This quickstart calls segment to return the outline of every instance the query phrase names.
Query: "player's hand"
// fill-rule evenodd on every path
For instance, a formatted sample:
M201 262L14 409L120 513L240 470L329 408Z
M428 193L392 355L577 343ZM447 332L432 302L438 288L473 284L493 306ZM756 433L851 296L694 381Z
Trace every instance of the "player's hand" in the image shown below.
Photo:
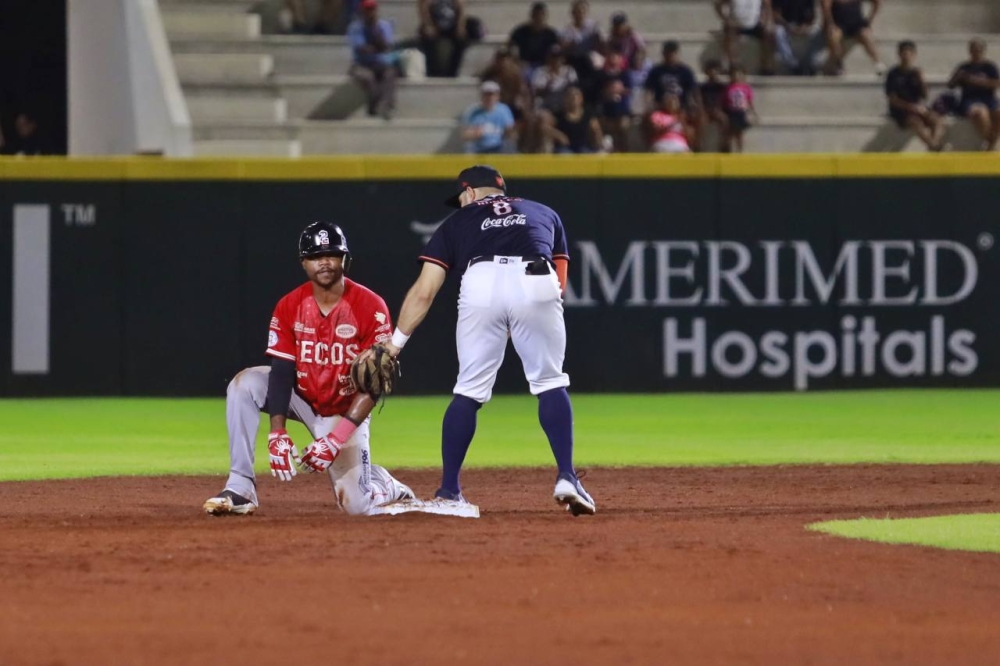
M401 351L401 349L393 344L389 341L379 343L384 347L393 358L397 357ZM358 355L355 362L361 363L366 361L373 357L374 353L370 347Z
M323 472L327 470L339 454L344 446L334 440L331 433L312 442L304 451L301 460L301 465L304 471L315 472Z
M271 432L268 437L269 460L272 476L284 481L290 481L297 473L295 465L299 463L299 455L296 447L289 437L286 430L280 429Z

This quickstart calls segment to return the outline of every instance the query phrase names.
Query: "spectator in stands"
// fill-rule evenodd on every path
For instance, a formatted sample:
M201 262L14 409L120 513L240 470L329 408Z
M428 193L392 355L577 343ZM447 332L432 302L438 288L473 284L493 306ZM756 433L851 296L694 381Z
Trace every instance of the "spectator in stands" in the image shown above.
M386 120L390 119L395 107L397 71L393 49L393 32L391 22L378 18L378 7L377 0L363 0L360 4L361 15L348 26L347 35L353 51L353 63L349 74L364 89L367 96L367 108L369 116L382 115Z
M0 154L9 155L36 156L41 155L52 154L34 116L26 112L22 112L16 116L14 124L14 134L5 142L0 134Z
M462 119L462 139L466 142L466 153L486 154L507 152L507 140L513 137L515 130L515 123L512 111L508 106L500 101L500 85L493 81L486 81L480 85L480 103L471 105L464 113Z
M628 73L630 80L629 88L634 92L642 88L652 67L652 65L647 57L646 50L643 49L636 52L629 63ZM633 94L633 100L637 97Z
M695 137L695 132L682 105L680 96L672 91L663 95L655 109L647 118L647 130L649 138L650 149L654 152L661 153L689 153Z
M827 44L830 54L830 60L827 66L828 73L838 75L843 74L844 46L843 42L845 38L858 40L874 64L876 74L880 76L885 73L886 67L880 58L875 45L872 30L874 20L880 8L881 0L871 0L871 13L866 18L862 5L864 0L821 0Z
M715 125L718 131L719 141L715 149L725 153L729 147L729 121L725 106L729 84L722 79L723 64L717 60L710 60L704 64L704 70L707 80L699 86L702 100L702 112L700 121L702 126ZM698 135L705 136L700 131Z
M958 111L960 115L969 119L984 139L984 149L991 151L995 149L1000 138L1000 104L997 99L997 90L1000 86L1000 71L995 63L985 58L986 44L980 39L974 39L969 43L970 60L960 65L953 74L948 84L949 88L961 87L961 98Z
M291 24L286 26L289 31L298 34L336 34L339 27L342 31L344 23L353 19L353 15L357 4L356 0L320 0L320 13L315 20L310 20L305 4L305 0L285 0L285 4Z
M641 36L636 32L630 24L626 13L618 11L611 16L611 25L605 49L608 54L617 53L622 55L626 63L630 63L637 52L645 50L645 43Z
M736 50L740 36L752 36L761 42L760 74L772 76L775 72L774 54L775 50L775 36L771 0L714 0L715 9L723 23L724 49L730 68L739 61Z
M573 153L578 154L598 152L603 145L603 135L598 120L585 108L583 94L578 86L570 85L563 93L563 110L554 114L543 111L543 133L553 146L553 152L564 154Z
M603 38L596 22L589 18L589 3L585 0L574 0L571 6L571 21L563 30L560 36L567 62L576 71L578 80L584 93L585 100L592 103L597 95L598 78L597 74L603 64L601 53L603 49Z
M465 0L418 0L418 8L420 24L419 29L421 48L425 56L427 75L433 77L456 77L460 69L464 53L470 41L469 22L465 9Z
M931 151L941 150L944 132L943 118L927 107L928 91L920 69L915 66L917 51L915 43L909 40L900 42L898 46L899 64L888 71L884 90L888 98L889 114L900 128L913 130Z
M535 114L530 88L525 78L521 65L506 46L501 46L493 55L493 61L479 75L479 82L496 81L500 86L500 101L507 105L514 117L514 129L517 135L518 149L524 153L534 152L538 147L538 125Z
M501 47L494 54L494 58L490 65L480 74L480 82L495 81L500 85L500 101L507 105L513 112L515 119L520 119L530 108L531 95L521 65L509 48Z
M728 152L743 152L743 136L745 132L751 125L751 115L754 122L759 122L754 106L752 89L746 81L745 72L741 66L737 65L730 68L731 82L726 91L725 108L728 119Z
M560 37L568 58L585 58L590 60L591 54L600 52L603 41L597 22L589 17L589 0L574 0L571 6L571 21L563 30Z
M509 38L508 46L515 50L516 55L528 69L529 74L544 64L551 48L559 42L559 37L555 30L548 24L548 10L545 2L536 2L531 6L530 19L513 30Z
M556 113L561 111L564 95L566 88L577 83L578 79L576 71L566 63L562 49L559 45L554 45L550 50L545 66L536 69L532 77L532 89L535 99L535 106Z
M817 19L816 4L817 0L772 0L772 10L775 26L775 47L777 55L789 72L795 75L813 76L816 72L814 62L816 55L825 45L825 35ZM797 56L792 43L792 37L804 38L807 42L805 53L801 57Z
M683 108L690 113L696 112L700 106L699 93L696 77L691 68L681 61L679 44L672 40L664 43L662 49L663 61L658 65L650 69L644 84L648 97L647 108L661 108L664 96L669 93L677 96Z
M602 73L600 113L599 121L602 131L610 142L603 145L608 149L623 152L627 150L627 138L631 125L633 80L628 69L628 63L620 53L614 52L607 57Z

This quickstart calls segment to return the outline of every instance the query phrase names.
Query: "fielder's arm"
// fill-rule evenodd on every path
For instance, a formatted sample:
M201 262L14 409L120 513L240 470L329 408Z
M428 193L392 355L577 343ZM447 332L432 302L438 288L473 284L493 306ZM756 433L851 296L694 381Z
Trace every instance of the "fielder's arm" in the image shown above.
M296 474L295 464L299 462L299 455L297 449L287 433L286 424L291 397L296 378L296 362L275 357L272 361L268 380L267 403L270 420L270 432L268 438L269 459L272 475L284 481L290 481Z
M568 259L560 257L554 258L557 278L559 282L561 293L565 293L568 281Z
M425 262L418 278L408 292L404 300L391 341L385 345L393 356L398 355L408 339L426 316L433 301L446 279L447 273L443 267L430 262Z
M271 371L268 379L267 402L271 431L285 430L290 401L296 378L296 362L283 359L273 358L271 364Z

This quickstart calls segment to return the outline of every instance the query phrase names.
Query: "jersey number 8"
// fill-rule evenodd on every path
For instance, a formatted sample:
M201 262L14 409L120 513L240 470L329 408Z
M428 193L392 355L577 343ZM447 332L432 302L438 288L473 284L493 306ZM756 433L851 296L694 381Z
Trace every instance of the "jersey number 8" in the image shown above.
M498 216L503 216L508 215L512 213L512 206L507 202L498 202L493 203L494 213Z

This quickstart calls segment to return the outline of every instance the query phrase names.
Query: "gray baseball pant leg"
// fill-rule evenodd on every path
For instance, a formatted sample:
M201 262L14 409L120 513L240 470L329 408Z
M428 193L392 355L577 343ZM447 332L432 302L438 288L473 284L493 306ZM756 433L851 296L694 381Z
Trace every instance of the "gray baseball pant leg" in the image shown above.
M266 399L270 367L256 366L241 371L230 383L227 392L227 424L229 435L231 466L226 488L259 503L256 492L254 468L256 436ZM371 464L369 419L358 428L328 471L339 506L350 515L365 515L374 507L394 500L398 493L398 482L381 466ZM314 438L329 434L341 417L323 417L315 414L310 405L293 391L288 417L303 423Z

